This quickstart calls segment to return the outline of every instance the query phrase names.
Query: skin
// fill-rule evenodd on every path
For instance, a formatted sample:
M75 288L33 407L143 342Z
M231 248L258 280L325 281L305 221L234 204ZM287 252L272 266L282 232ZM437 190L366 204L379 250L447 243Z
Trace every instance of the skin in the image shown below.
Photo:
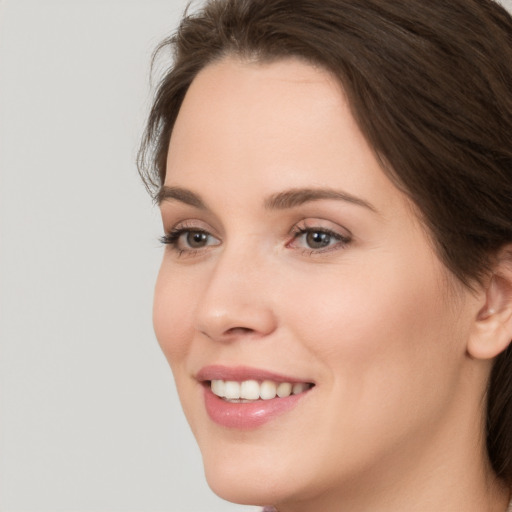
M165 185L190 190L205 203L200 207L185 197L164 199L160 204L164 231L185 230L178 240L166 248L155 291L154 324L157 338L172 368L183 407L202 452L208 483L221 497L241 504L275 504L280 512L325 511L504 511L508 495L489 469L482 437L484 392L491 363L469 356L467 348L486 303L485 292L469 292L443 267L411 203L387 178L354 121L340 85L325 71L295 59L265 64L226 58L201 70L187 93L171 137ZM212 364L253 366L315 383L315 387L292 410L249 432L225 428L210 421L204 406L203 389L194 376L203 366ZM301 188L335 190L356 199L326 198L269 209L269 199L280 193ZM296 228L336 233L325 248L311 247L306 236L293 232ZM193 249L187 242L187 231L207 231L207 245Z

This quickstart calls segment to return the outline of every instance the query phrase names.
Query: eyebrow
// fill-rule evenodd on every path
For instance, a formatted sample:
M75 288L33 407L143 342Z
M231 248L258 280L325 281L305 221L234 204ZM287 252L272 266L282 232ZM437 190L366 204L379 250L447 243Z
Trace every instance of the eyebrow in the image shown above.
M326 188L297 188L273 194L264 201L264 207L268 210L281 210L293 208L309 202L328 199L333 200L339 200L367 208L373 212L377 213L377 209L372 204L365 200L343 191ZM155 200L158 205L165 201L177 201L202 210L208 209L202 198L196 193L184 188L163 185L157 194Z
M163 185L156 195L155 200L158 206L165 201L177 201L194 207L203 210L207 209L206 205L199 195L187 189L179 187L170 187Z
M265 202L265 209L287 209L299 206L305 203L324 199L339 200L347 202L364 207L376 213L377 209L372 204L365 200L343 191L326 188L298 188L274 194L269 197Z

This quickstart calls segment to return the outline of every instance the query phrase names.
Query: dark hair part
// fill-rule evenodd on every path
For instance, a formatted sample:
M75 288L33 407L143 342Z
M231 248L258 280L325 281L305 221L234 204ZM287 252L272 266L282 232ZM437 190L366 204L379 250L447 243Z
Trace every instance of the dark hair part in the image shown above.
M261 62L297 57L328 69L341 83L359 127L382 164L383 170L415 203L446 267L470 288L492 272L493 260L499 250L512 240L512 17L493 0L211 0L197 13L185 16L176 34L162 43L156 52L171 48L174 62L159 85L138 156L139 167L147 188L155 197L164 181L170 136L182 102L193 79L205 66L229 54ZM511 346L496 358L489 384L487 418L487 446L490 459L496 474L512 485L512 351Z

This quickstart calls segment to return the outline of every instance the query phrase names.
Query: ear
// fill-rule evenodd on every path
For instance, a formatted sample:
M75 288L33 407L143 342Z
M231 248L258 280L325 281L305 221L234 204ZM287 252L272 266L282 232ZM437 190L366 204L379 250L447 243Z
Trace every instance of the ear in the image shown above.
M484 298L485 302L478 312L468 343L468 352L474 359L491 359L495 357L508 347L512 340L512 244L502 250L498 255L492 276L486 285Z

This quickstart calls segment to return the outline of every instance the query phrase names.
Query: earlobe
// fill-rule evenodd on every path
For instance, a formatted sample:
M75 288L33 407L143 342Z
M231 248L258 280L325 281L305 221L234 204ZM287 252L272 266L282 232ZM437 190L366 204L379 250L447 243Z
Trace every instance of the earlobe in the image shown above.
M512 246L508 246L505 250L500 252L493 274L487 285L485 292L485 302L478 312L468 343L468 354L476 359L491 359L495 357L508 347L512 340Z

